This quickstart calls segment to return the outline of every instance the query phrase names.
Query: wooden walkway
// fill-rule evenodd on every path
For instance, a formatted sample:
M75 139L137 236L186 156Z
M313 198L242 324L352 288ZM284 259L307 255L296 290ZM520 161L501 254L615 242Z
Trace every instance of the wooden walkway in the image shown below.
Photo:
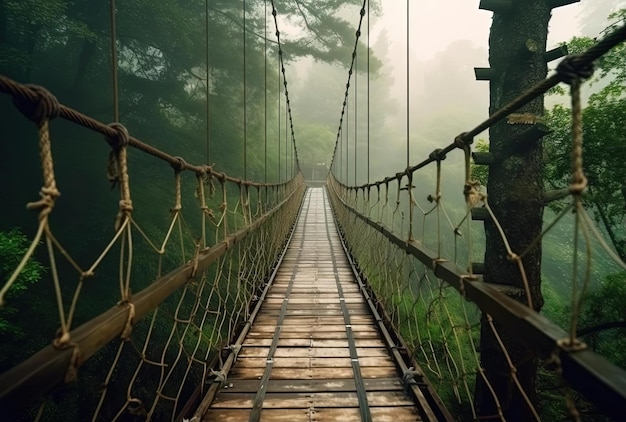
M352 272L337 233L325 191L321 188L309 189L291 242L272 286L246 338L225 384L203 416L204 421L388 421L414 421L422 419L413 401L404 390L397 368L386 347Z

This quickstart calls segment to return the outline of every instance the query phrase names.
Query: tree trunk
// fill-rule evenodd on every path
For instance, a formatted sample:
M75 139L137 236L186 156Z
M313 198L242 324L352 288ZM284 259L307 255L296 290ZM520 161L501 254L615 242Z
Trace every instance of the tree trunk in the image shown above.
M513 143L537 121L533 116L519 116L523 118L500 122L490 129L490 152L498 159L489 168L488 189L489 201L514 253L520 254L541 233L543 212L542 149L540 139L525 143L523 148ZM549 0L515 0L510 11L494 13L490 36L490 67L496 72L490 84L490 115L546 76L547 66L544 57L550 13ZM526 402L513 380L509 366L485 315L482 316L480 344L481 365L489 382L496 393L505 418L509 421L529 421L534 419ZM510 260L501 237L493 223L486 221L485 281L524 288L522 277L516 263ZM494 324L517 371L517 376L525 393L532 403L536 403L536 389L535 385L538 360L526 347ZM529 284L533 308L539 312L543 304L541 289L541 245L536 245L522 260ZM489 388L481 377L477 375L476 394L476 406L480 417L497 416L498 410ZM517 112L540 117L543 113L543 96L527 104ZM530 43L536 48L523 55L518 52ZM524 303L528 301L525 294L514 298Z

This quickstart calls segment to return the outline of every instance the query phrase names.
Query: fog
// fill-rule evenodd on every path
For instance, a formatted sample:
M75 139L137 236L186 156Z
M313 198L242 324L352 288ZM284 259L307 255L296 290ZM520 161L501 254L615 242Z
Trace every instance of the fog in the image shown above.
M409 8L408 91L407 86L407 1L386 1L369 24L373 55L383 63L381 69L369 75L370 85L369 134L370 144L370 166L375 169L369 179L394 174L406 167L407 119L407 105L409 110L408 134L411 165L421 161L435 148L447 145L458 134L474 127L488 116L489 82L475 80L473 67L488 67L488 41L492 12L478 9L478 1L449 0L430 3L426 8L411 1ZM337 138L340 116L347 78L348 56L344 63L331 65L306 59L290 64L288 71L293 84L292 99L296 122L305 128L302 141L297 143L303 154L302 161L330 162L334 143ZM609 1L599 2L584 1L553 9L546 49L552 49L576 36L598 37L607 24L607 16L613 11L626 5L626 1ZM357 167L367 168L367 78L365 57L357 58L357 72L352 78L347 120L351 121L351 129L345 129L353 144L357 127ZM326 148L311 155L308 146L312 122L326 135L333 135L332 141L323 142ZM359 20L358 7L345 11L345 18L356 28ZM362 41L367 44L368 16L363 19ZM564 100L556 97L546 97L547 106ZM359 172L357 183L368 181L365 172ZM348 166L354 168L354 157L351 150ZM552 70L559 60L549 63ZM488 139L486 131L478 137ZM355 103L355 85L358 89Z

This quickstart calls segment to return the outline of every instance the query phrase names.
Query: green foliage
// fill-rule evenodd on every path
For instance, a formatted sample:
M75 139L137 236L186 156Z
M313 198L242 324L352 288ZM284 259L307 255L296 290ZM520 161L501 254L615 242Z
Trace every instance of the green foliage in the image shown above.
M581 317L579 333L582 333L584 340L591 344L594 350L606 357L612 362L626 369L626 338L623 334L626 330L626 308L624 304L626 300L626 272L612 274L606 277L600 288L588 294L584 303Z
M472 163L471 167L472 175L473 179L479 182L483 186L487 185L489 167L484 165L477 165ZM489 142L483 139L479 139L475 145L475 151L480 152L489 152Z
M39 281L46 268L32 257L26 264L8 292L6 299L9 303L0 307L0 334L5 335L22 335L21 331L18 326L10 322L10 317L17 313L17 309L11 306L11 301L22 296L26 293L30 286ZM0 231L0 286L3 286L9 278L22 259L29 246L29 239L19 229L15 228L7 232Z
M606 53L597 63L598 73L590 83L602 88L590 95L588 103L583 112L583 146L584 170L589 183L585 198L585 204L592 212L595 219L604 230L621 258L626 260L626 233L623 228L626 209L624 192L626 181L623 176L626 172L626 132L622 123L626 120L626 48L623 43ZM546 184L552 188L562 188L569 183L571 171L571 111L563 105L555 105L546 115L548 123L553 132L544 139L545 158L545 174ZM574 38L568 45L572 53L580 53L596 42L589 38ZM610 19L623 21L626 16L626 8L611 15ZM559 209L559 204L552 204L553 208Z

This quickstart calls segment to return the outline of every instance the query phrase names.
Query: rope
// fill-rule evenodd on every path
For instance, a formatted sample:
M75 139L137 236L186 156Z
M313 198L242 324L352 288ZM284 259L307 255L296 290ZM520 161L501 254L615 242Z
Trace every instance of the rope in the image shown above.
M247 84L246 61L246 0L242 0L243 18L243 87L243 168L243 175L244 180L247 179Z
M365 5L368 0L364 0L362 6L360 10L360 17L359 22L355 36L355 42L352 54L352 58L348 72L348 79L346 85L341 113L340 114L340 119L333 154L330 166L332 170L339 145L340 137L342 132L342 128L343 118L346 111L347 101L349 93L349 89L355 61L357 54L358 41L361 35L361 29L363 20L365 13Z
M277 11L275 7L274 0L271 0L272 8L272 15L273 15L276 32L276 37L278 46L279 64L283 77L283 83L285 90L285 94L286 108L288 115L289 125L291 132L292 145L293 145L298 171L300 171L299 161L296 144L296 139L294 129L293 119L289 96L287 79L285 74L284 57L282 46L280 39L280 32L278 27L277 18Z
M210 122L211 113L210 112L210 48L209 25L209 0L205 0L205 32L206 54L206 123L205 127L206 131L206 162L209 166L211 163L211 145ZM263 182L267 183L267 179Z
M39 88L33 85L27 85L19 83L7 77L0 75L0 92L12 95L14 103L19 110L30 120L37 121L41 113L45 113L49 104L44 103L39 106L40 102ZM105 140L118 137L118 132L112 127L62 104L58 104L57 109L53 110L54 114L50 117L59 117L104 135ZM186 163L183 170L201 174L210 173L218 179L236 183L240 183L250 186L278 186L285 183L259 183L230 176L225 173L216 171L211 167L207 167L205 163L197 165ZM177 161L176 157L150 145L132 136L129 136L127 145L170 164L176 165ZM31 113L30 109L32 106L36 107Z
M442 154L446 154L457 148L462 148L466 144L471 145L473 138L531 101L544 93L561 82L568 80L573 68L583 77L588 74L592 63L612 48L626 39L626 26L621 26L581 54L569 56L562 60L569 62L562 66L560 71L550 76L543 81L536 84L505 105L475 127L456 136L453 142L440 149ZM412 166L401 173L387 178L391 180L399 180L410 172L414 172L434 162L434 158L430 157ZM358 186L358 188L372 187L385 180L381 180Z
M117 42L116 31L116 11L115 0L110 0L110 20L111 52L112 85L113 97L113 122L119 122L119 104L118 71Z

